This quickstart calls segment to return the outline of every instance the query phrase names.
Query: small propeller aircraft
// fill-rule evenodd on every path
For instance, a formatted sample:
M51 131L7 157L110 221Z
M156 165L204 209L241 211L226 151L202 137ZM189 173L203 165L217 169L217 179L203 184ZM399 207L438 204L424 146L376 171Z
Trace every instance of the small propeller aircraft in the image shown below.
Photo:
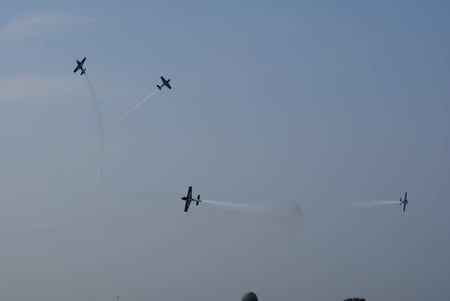
M160 85L157 84L157 88L160 90L165 86L170 89L172 89L171 85L170 84L170 80L172 79L168 79L166 80L163 76L159 77L161 78L162 84Z
M79 70L81 70L81 74L79 75L81 75L85 74L86 70L83 66L86 60L86 57L85 57L80 61L76 60L77 66L74 70L73 72L75 73Z
M404 213L406 209L406 205L408 204L407 196L407 192L406 191L404 197L403 201L401 197L400 200L400 206L404 205L403 206L403 211Z
M191 203L191 202L195 202L197 206L198 206L201 201L200 196L199 194L197 197L197 199L193 199L192 196L192 186L189 186L187 194L187 196L185 197L180 198L184 201L185 201L185 205L184 212L187 212Z

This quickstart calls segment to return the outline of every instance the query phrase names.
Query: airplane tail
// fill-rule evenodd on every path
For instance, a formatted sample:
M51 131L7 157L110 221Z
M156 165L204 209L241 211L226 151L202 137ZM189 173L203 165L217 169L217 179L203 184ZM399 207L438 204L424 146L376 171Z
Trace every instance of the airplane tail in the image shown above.
M200 202L200 195L198 195L197 198L196 205L198 206Z
M160 85L156 85L159 90L161 90L162 87Z

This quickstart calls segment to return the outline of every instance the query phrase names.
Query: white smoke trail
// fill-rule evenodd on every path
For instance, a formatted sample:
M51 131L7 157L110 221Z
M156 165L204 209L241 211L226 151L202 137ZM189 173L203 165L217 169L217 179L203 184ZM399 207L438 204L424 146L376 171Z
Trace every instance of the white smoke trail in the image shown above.
M254 210L259 208L253 204L243 204L226 202L213 200L202 200L203 203L215 205L227 208L233 210Z
M97 161L97 169L95 177L93 183L93 187L96 188L101 174L102 163L102 159L104 154L105 145L104 138L104 130L102 117L100 107L95 91L91 82L88 77L87 73L84 73L89 88L91 93L95 108L95 110L97 118L97 123L99 132L100 152L99 158Z
M373 200L371 201L362 201L354 203L355 206L367 208L371 208L383 206L398 205L401 203L399 201L389 200Z
M133 106L117 120L114 122L112 127L114 127L116 126L124 120L133 112L148 101L160 91L157 90L155 90L148 95L142 100Z
M228 202L213 200L202 200L203 203L218 206L228 210L233 213L242 213L249 214L261 217L268 218L276 219L283 222L297 222L302 220L303 215L302 211L298 205L293 201L266 202L258 203L246 203L248 204Z
M95 189L97 187L100 176L101 176L102 164L101 159L100 161L99 159L98 164L95 177L93 183L93 188Z
M104 146L104 129L103 124L102 117L98 100L95 91L91 82L88 77L87 73L84 73L85 77L91 93L93 100L95 108L96 115L97 117L97 121L99 132L100 145L103 152Z

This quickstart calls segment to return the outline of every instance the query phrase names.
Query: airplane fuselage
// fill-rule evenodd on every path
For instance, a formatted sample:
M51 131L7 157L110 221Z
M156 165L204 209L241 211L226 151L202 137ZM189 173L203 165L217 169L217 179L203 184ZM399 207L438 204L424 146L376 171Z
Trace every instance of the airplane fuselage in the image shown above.
M181 200L191 203L189 202L194 202L199 203L202 201L199 199L190 198L186 197L182 197Z

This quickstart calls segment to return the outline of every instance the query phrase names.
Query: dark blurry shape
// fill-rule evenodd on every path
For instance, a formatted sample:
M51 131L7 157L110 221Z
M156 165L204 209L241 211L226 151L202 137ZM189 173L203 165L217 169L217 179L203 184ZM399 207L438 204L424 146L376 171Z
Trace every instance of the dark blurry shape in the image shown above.
M249 292L247 293L242 297L242 301L258 301L258 299L255 293L253 292Z
M366 301L366 299L364 298L350 298L348 299L343 300L345 301Z
M408 203L407 196L407 192L405 192L405 195L403 201L401 197L400 199L400 206L404 205L403 206L403 212L405 212L406 206Z
M197 199L193 199L192 196L192 186L189 186L188 190L187 195L186 197L182 197L181 199L186 202L185 205L184 212L187 212L189 208L190 204L192 201L196 202L197 207L201 201L200 196L199 194L197 197Z
M168 79L166 80L162 75L161 77L162 85L157 85L157 87L160 91L162 88L162 87L166 86L167 88L172 89L171 85L170 84L170 79Z
M79 70L81 70L81 74L79 75L84 75L86 70L83 66L86 60L86 57L85 57L80 61L76 60L77 66L74 70L73 72L75 73Z

